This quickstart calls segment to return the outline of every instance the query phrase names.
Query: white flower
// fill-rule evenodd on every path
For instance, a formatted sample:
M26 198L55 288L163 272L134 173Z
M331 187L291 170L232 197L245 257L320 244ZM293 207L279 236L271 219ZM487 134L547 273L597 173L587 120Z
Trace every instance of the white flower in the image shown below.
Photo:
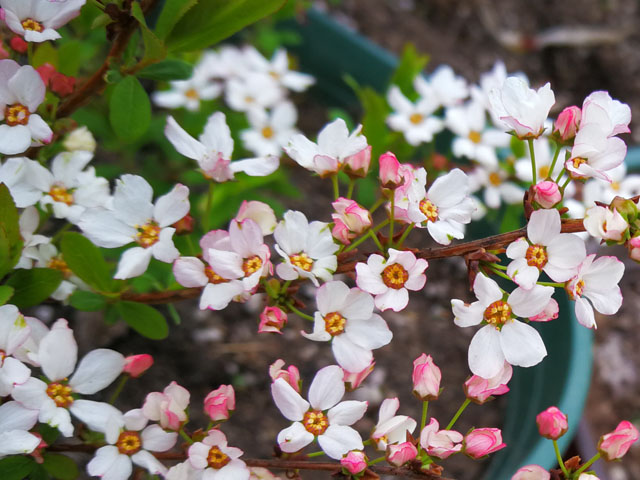
M399 407L399 401L397 397L395 398L388 398L383 401L379 408L379 412L378 421L371 435L371 439L374 441L375 445L378 450L385 451L388 445L401 443L406 441L406 436L407 432L411 434L415 429L418 423L412 418L405 415L395 415Z
M211 100L217 97L222 90L220 85L210 82L209 79L197 75L194 70L194 75L189 80L184 80L170 81L170 90L157 91L152 94L152 101L158 106L163 108L174 109L183 107L190 111L199 111L201 101Z
M411 145L415 146L432 141L435 134L443 130L444 125L441 119L433 115L433 114L440 106L432 96L421 97L415 104L404 96L399 88L394 85L390 89L387 95L387 101L394 111L387 117L386 122L392 130L402 132L407 142Z
M9 455L28 454L37 448L41 441L41 438L28 432L36 423L38 419L38 411L26 408L16 401L8 401L0 406L0 458Z
M325 281L330 281L333 273L337 267L337 258L334 254L340 248L334 241L327 223L316 221L309 223L303 212L293 211L287 211L284 215L284 219L279 223L274 232L274 237L277 243L274 247L283 258L285 262L280 264L276 267L277 274L284 280L294 280L300 277L309 279L318 287L318 279Z
M255 72L247 72L239 78L232 78L228 80L225 92L225 99L228 105L234 110L243 112L247 112L255 108L264 109L273 107L283 100L283 91L277 81L271 75Z
M319 370L313 380L309 390L309 402L303 399L284 379L280 378L273 382L271 390L274 401L284 417L295 423L278 434L277 441L282 451L288 453L297 452L317 438L320 447L330 458L339 459L350 450L364 448L360 434L350 426L364 416L368 402L352 401L340 402L345 392L343 380L343 370L334 364Z
M266 156L271 155L279 157L290 138L298 132L295 126L297 119L297 112L293 103L287 101L279 104L274 107L271 112L260 109L253 109L246 113L251 129L243 130L240 134L245 147L258 156Z
M35 233L39 226L40 218L38 211L35 207L31 206L24 209L19 219L20 234L23 240L23 248L21 256L15 268L22 268L29 269L33 267L33 263L38 257L38 248L39 246L50 242L50 238Z
M88 286L70 270L64 259L53 244L49 243L39 244L33 255L36 267L49 268L61 271L63 275L63 280L55 291L51 294L51 298L61 301L67 300L74 291L79 287L85 290L89 290Z
M507 180L508 174L499 166L493 168L485 167L479 167L471 171L468 175L471 191L475 192L484 187L483 198L484 203L490 208L496 209L499 208L502 202L509 204L521 203L524 195L524 190L513 182Z
M338 281L334 281L323 284L317 291L316 300L318 310L315 314L313 333L309 334L302 332L303 337L316 341L331 341L332 350L338 364L344 369L350 372L360 372L369 366L373 360L372 350L388 344L391 340L392 334L383 318L373 313L374 303L371 295L357 288L350 289L345 283Z
M624 264L614 257L610 256L601 257L594 261L595 254L591 254L585 258L578 268L578 274L570 280L565 287L571 299L575 301L575 311L578 322L588 328L596 328L594 309L605 315L613 315L619 310L623 299L621 291L618 284L624 273Z
M629 225L622 215L615 209L610 209L606 207L598 206L594 206L586 210L583 224L588 233L595 238L606 241L608 240L617 241L621 241L628 229Z
M374 295L376 307L382 311L392 309L397 312L405 308L408 303L408 290L416 291L422 289L427 281L424 272L428 265L427 261L423 259L417 259L411 251L400 251L390 248L388 251L389 259L377 254L370 255L366 263L356 263L356 283L361 289Z
M572 176L579 178L592 177L611 182L610 178L607 172L620 165L624 160L627 150L625 142L617 137L613 136L607 136L607 132L610 128L608 119L599 118L600 121L582 122L576 135L571 153L571 158L565 162L565 166Z
M238 458L244 453L241 449L228 446L226 436L219 430L215 429L211 429L202 441L193 443L189 448L188 453L190 463L196 469L203 472L202 480L249 480L250 472L245 463Z
M462 76L457 76L451 67L447 65L441 65L426 79L422 75L418 75L414 80L414 86L417 92L424 98L432 97L438 105L448 107L459 104L469 95L469 91L466 80Z
M277 49L274 53L270 61L265 58L253 46L248 46L243 49L243 54L248 67L256 71L267 74L274 79L284 87L297 92L300 92L305 90L314 83L314 78L310 75L295 71L289 69L289 60L286 50L282 48Z
M470 305L456 298L451 301L456 325L463 327L475 326L486 321L486 325L476 332L469 347L468 362L472 373L486 379L496 376L504 366L504 360L513 365L528 367L538 364L547 354L544 344L538 332L532 327L515 319L515 315L526 318L535 316L546 307L554 291L552 287L536 285L530 290L520 288L514 289L505 302L503 292L495 281L479 272L474 282L473 288L478 300Z
M593 120L603 122L605 116L608 120L609 128L606 129L607 136L617 135L617 134L630 132L628 125L631 120L631 111L630 106L612 98L607 91L597 91L592 93L583 101L581 125L589 123Z
M11 394L15 386L24 383L29 379L31 372L22 362L12 356L27 340L31 332L31 328L26 322L24 317L14 305L4 305L0 307L0 351L3 352L0 356L0 397L5 397Z
M91 131L90 132L86 126L80 126L69 133L65 138L63 142L63 145L66 150L71 152L80 150L81 151L86 151L94 153L96 148L96 142Z
M42 196L42 192L38 189L29 181L31 178L30 160L25 157L12 157L5 160L0 167L0 183L4 183L8 188L15 203L18 208L23 208L34 205L39 201Z
M183 129L177 123L170 115L167 119L167 124L164 131L167 138L180 154L197 161L202 172L205 176L218 182L224 182L234 179L234 173L243 172L251 176L265 176L274 172L280 166L278 157L269 156L242 160L232 162L231 160L234 144L225 116L222 112L216 112L210 116L198 141L192 137Z
M494 89L489 92L489 99L492 112L510 128L514 131L515 135L522 139L539 137L543 133L545 121L546 121L551 107L555 102L555 96L548 83L536 91L528 87L527 83L519 77L508 77L500 89Z
M322 175L335 173L349 156L356 154L367 147L367 139L360 133L363 126L359 126L350 134L345 122L342 118L337 118L322 129L318 135L317 144L311 141L301 134L294 135L285 149L287 154L302 167Z
M167 468L149 452L164 452L170 449L175 445L178 434L174 432L166 432L157 424L146 426L148 420L144 417L139 409L134 409L124 414L124 428L110 429L105 436L108 445L99 448L92 459L87 465L87 472L93 476L97 476L111 480L125 480L129 478L132 472L132 463L141 466L153 475L160 475L164 476L167 472Z
M22 153L33 144L48 143L52 140L53 132L49 126L36 112L38 107L44 100L46 88L39 74L29 65L21 66L12 59L0 60L0 120L4 120L4 124L0 126L0 153L10 155Z
M56 30L78 15L86 0L67 0L63 2L54 2L47 0L0 0L0 5L4 12L3 18L10 30L19 35L23 36L26 42L41 42L57 39L61 37Z
M96 245L107 248L116 248L135 241L139 246L126 250L120 260L115 278L124 279L141 275L145 272L152 256L158 260L168 263L172 262L180 255L172 240L175 229L170 226L185 216L189 210L189 191L186 186L178 184L167 194L158 198L154 205L152 202L153 192L151 187L144 178L136 175L125 174L117 182L113 202L113 210L92 209L84 213L78 225L87 237Z
M555 209L546 209L533 212L527 225L527 239L522 237L509 245L506 252L507 256L513 260L508 266L507 273L520 287L530 290L536 283L542 270L555 282L565 282L576 274L578 266L586 256L584 241L574 234L561 234L561 221L559 212Z
M585 184L582 193L582 197L585 205L590 206L597 202L601 202L606 204L610 204L614 197L619 196L625 198L635 197L636 195L640 195L640 175L636 174L627 174L627 166L623 163L607 172L611 180L611 183L597 179L590 179Z

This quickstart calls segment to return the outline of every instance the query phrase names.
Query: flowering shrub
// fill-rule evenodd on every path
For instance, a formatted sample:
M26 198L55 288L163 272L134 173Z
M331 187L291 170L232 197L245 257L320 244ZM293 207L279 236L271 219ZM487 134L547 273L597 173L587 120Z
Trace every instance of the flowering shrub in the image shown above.
M98 1L86 6L84 0L0 0L1 18L15 35L0 61L0 94L3 114L0 133L0 313L0 470L6 478L77 478L76 454L91 476L123 480L144 471L170 480L279 478L273 472L323 469L346 478L375 478L380 474L432 478L442 473L448 457L461 453L478 460L506 448L500 428L485 425L458 432L455 424L471 402L481 405L507 392L514 367L534 367L547 357L546 345L532 322L562 321L556 299L566 291L581 326L596 329L595 311L608 316L619 311L624 264L614 256L587 254L583 232L605 244L626 245L633 260L639 259L638 177L624 172L626 145L619 135L629 132L630 108L605 92L592 92L581 106L565 107L553 124L547 117L556 100L550 84L533 90L524 77L508 76L500 62L474 86L443 65L428 79L419 74L424 64L408 55L385 96L375 97L384 107L374 136L370 111L356 127L350 118L337 118L322 127L314 141L297 129L297 109L288 95L308 89L315 79L291 68L287 51L278 48L269 59L253 47L226 46L199 52L282 6L282 0L240 0L222 9L217 2ZM274 439L275 459L249 459L225 437L225 422L241 414L233 385L220 385L204 397L203 410L209 425L193 425L191 392L171 378L162 392L148 392L141 406L123 413L116 402L127 381L144 375L154 364L150 354L125 355L110 349L85 350L64 317L48 325L27 312L46 301L86 311L102 311L110 323L121 320L139 334L157 340L171 335L165 317L151 305L197 298L199 310L223 310L232 302L259 305L256 333L299 334L310 341L329 343L336 363L319 369L311 379L280 358L262 367L275 405L287 421ZM429 263L451 255L465 258L475 298L451 299L451 327L478 327L469 345L465 400L447 424L428 415L428 403L437 401L446 380L432 355L423 352L413 363L411 390L424 407L421 421L399 414L399 398L385 398L377 410L377 423L367 438L358 424L373 405L343 396L365 385L375 366L375 351L395 342L384 312L405 310L412 294L439 282L429 275ZM600 439L593 459L562 461L556 442L569 428L565 414L553 405L536 417L540 434L555 443L560 474L566 479L596 478L588 469L596 459L619 460L639 437L636 427L627 420ZM288 185L287 171L312 173L330 182L334 196L319 219L252 197ZM157 166L136 172L90 164L97 148L121 154L124 166L149 154L166 156L169 175L158 179ZM491 217L504 202L520 223L511 231L463 243L470 222ZM513 479L550 479L551 473L536 464L515 471ZM421 147L447 134L450 148L423 161ZM110 46L103 63L91 72L91 61L106 45L94 32L105 25ZM432 239L438 246L424 249L407 247L410 238ZM108 402L99 394L119 379ZM322 450L311 454L305 449L314 442Z

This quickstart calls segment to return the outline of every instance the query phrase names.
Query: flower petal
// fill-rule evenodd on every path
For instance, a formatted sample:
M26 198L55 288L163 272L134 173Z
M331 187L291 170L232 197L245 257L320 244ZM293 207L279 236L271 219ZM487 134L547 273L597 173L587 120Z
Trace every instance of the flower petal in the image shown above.
M540 363L547 353L544 343L538 332L534 328L529 325L519 321L514 321L504 325L500 333L500 342L505 358L510 364L525 367L530 367Z
M118 352L108 349L97 349L88 353L80 362L74 374L68 382L75 392L87 395L93 394L105 388L109 385L119 376L123 369L124 365L124 356Z
M309 402L314 409L321 410L326 410L337 404L343 398L345 391L343 380L344 373L340 367L333 365L322 368L317 372L311 384L309 391Z
M271 386L271 392L276 405L286 419L296 422L302 420L305 412L309 409L309 403L300 396L287 381L279 377Z

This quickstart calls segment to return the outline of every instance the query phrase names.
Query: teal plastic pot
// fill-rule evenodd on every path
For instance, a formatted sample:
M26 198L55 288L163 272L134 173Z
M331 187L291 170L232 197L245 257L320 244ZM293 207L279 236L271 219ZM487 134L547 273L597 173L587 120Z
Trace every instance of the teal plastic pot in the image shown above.
M573 311L574 305L565 296L559 295L560 315L556 321L534 325L542 335L549 353L541 364L532 368L515 368L503 424L503 438L508 448L494 455L483 478L494 480L509 480L515 471L522 466L534 463L549 469L557 466L552 442L538 436L535 415L554 404L569 416L569 434L558 440L561 450L566 450L581 417L589 386L592 368L592 331L579 325ZM302 70L312 73L317 79L316 91L327 103L349 109L357 105L357 98L343 80L344 75L350 75L359 83L384 92L397 62L397 58L361 36L339 24L323 13L311 9L304 24L297 27L303 41L294 51L299 57ZM634 155L640 168L640 152L636 151Z

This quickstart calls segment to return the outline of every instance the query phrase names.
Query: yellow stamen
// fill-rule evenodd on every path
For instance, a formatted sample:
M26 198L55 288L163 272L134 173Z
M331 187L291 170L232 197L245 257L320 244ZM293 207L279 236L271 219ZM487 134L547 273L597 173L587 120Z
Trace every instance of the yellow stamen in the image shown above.
M73 390L69 386L58 382L54 382L49 384L46 390L47 395L54 401L57 407L65 408L71 405L74 400L71 394Z
M314 263L312 259L304 252L299 252L301 253L295 254L290 256L290 260L293 265L307 272L311 272Z
M346 324L346 319L340 313L336 312L331 312L324 316L325 326L325 330L332 336L336 336L341 334L344 332Z
M547 251L546 253L546 247L537 244L529 247L526 252L525 257L529 266L536 267L541 270L547 263L548 261Z
M39 22L33 19L29 18L27 18L21 22L22 26L25 30L35 31L38 32L42 32L44 29L43 25Z
M430 201L426 199L424 199L420 202L419 207L420 211L427 217L427 221L435 222L438 218L438 210L436 206Z
M57 202L64 203L70 206L74 204L74 198L72 193L65 187L61 185L56 184L51 187L49 194L53 199L53 200Z
M220 469L226 465L231 461L230 457L221 451L218 446L214 446L210 448L207 459L208 466L214 469Z
M115 444L121 454L127 455L131 456L141 450L142 442L139 433L134 431L124 431L120 433L117 443Z
M144 248L148 248L158 242L161 229L157 223L153 221L151 221L146 224L142 226L137 227L138 231L135 241Z
M396 263L385 267L382 273L382 279L384 284L388 287L394 289L399 289L403 288L406 282L408 281L409 275L406 269L401 265Z
M410 122L414 124L415 125L420 124L423 120L423 115L418 113L413 113L409 118Z
M262 128L261 132L264 138L269 139L273 137L274 136L274 132L272 128L269 126L264 126L266 127Z
M245 276L249 276L257 271L261 268L263 264L261 258L256 255L249 258L245 259L243 263L242 268L245 274Z
M500 328L512 318L512 311L510 306L505 301L499 300L489 305L485 310L484 314L484 318L487 323L492 325L497 328Z
M481 142L482 138L482 136L480 132L474 131L470 131L468 135L469 140L473 141L472 142L477 144Z
M27 125L30 117L30 113L27 107L21 104L17 103L11 105L7 105L4 112L5 122L10 126L23 125Z
M329 421L325 414L321 411L309 410L304 415L302 422L306 430L316 436L321 435L325 432L329 425Z

